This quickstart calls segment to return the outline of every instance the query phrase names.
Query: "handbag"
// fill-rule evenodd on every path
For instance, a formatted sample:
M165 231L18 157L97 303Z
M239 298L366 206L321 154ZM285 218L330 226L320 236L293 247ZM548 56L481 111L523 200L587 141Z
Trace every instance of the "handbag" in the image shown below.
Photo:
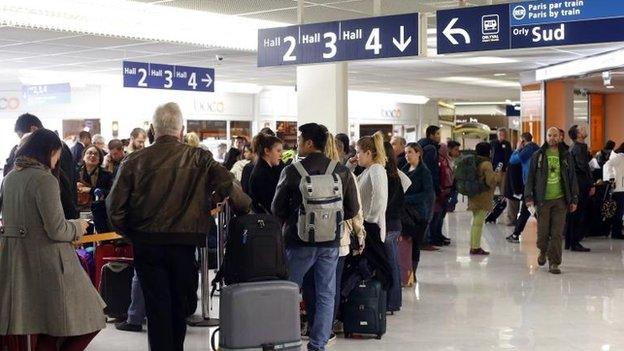
M421 223L425 221L425 220L414 206L411 206L406 204L403 209L401 216L401 223L403 227L409 230L417 227Z
M617 203L613 200L612 196L613 188L613 183L609 182L606 189L604 198L601 209L601 214L603 222L613 218L616 214L617 208Z

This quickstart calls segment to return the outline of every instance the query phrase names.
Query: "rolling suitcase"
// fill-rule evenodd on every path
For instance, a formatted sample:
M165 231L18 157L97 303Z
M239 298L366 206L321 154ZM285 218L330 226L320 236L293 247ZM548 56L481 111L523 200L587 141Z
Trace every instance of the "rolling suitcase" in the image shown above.
M119 262L109 262L102 267L102 278L98 289L102 298L107 305L103 312L111 318L124 319L131 302L131 291L132 279L134 275L134 270L131 264Z
M95 281L94 285L98 287L100 286L101 276L103 266L112 258L121 258L125 260L130 260L134 257L133 252L132 246L122 241L116 243L107 243L96 246L94 255L95 263Z
M351 291L342 304L342 314L345 338L351 338L353 334L360 334L375 335L376 339L380 339L386 332L386 310L387 294L380 282L373 279L368 281L363 281Z
M411 237L406 235L400 235L398 239L398 250L400 271L401 281L401 285L404 287L410 285L410 277L412 273L413 269L412 252L412 247L413 243Z
M251 351L256 350L299 350L302 344L301 337L299 307L299 287L294 283L286 281L267 281L265 282L242 283L227 286L221 291L220 310L219 351L237 350ZM215 338L217 331L211 337L211 346L216 350Z
M500 216L504 211L507 205L505 197L501 196L496 196L493 201L493 208L488 214L485 220L486 223L495 223Z

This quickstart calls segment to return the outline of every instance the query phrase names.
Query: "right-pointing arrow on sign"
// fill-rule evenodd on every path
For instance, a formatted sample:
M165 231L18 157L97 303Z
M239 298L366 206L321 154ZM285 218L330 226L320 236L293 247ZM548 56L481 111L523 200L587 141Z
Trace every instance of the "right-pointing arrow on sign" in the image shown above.
M471 39L469 33L465 30L461 28L453 28L459 19L460 18L453 18L446 27L443 32L443 33L447 38L453 45L459 45L459 42L452 36L458 34L463 36L466 44L471 44Z
M402 52L404 52L407 47L408 47L412 40L412 38L410 35L405 41L405 30L404 26L400 26L400 41L393 37L393 42L396 47Z

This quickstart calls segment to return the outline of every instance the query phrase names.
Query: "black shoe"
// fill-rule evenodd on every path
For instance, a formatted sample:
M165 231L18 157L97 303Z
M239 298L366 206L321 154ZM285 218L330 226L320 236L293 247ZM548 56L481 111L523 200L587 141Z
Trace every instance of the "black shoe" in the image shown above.
M538 264L539 266L543 266L545 265L547 260L546 256L546 252L540 250L540 252L538 258Z
M443 236L442 237L442 242L444 246L450 246L451 242L451 239L447 237Z
M558 265L554 264L550 264L549 268L549 272L552 274L553 274L557 275L562 273Z
M125 321L115 325L116 329L123 331L136 332L141 332L142 330L142 325L139 325L131 324L126 321Z
M592 250L583 246L579 243L571 247L570 251L581 252L589 252Z
M507 241L511 243L518 243L521 241L519 240L520 236L516 234L512 234L506 238Z

